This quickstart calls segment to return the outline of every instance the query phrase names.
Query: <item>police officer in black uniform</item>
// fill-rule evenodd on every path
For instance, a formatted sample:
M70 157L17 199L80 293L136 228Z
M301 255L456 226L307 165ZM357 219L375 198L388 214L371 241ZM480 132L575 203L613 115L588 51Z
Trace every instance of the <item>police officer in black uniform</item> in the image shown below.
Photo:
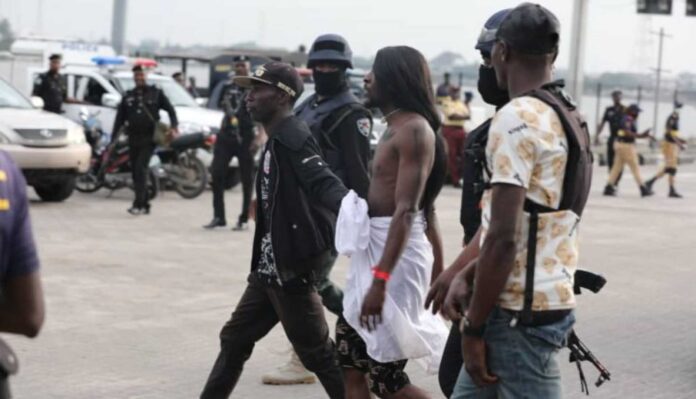
M599 124L595 136L595 143L599 144L599 137L605 124L609 124L610 135L607 142L606 159L609 172L610 172L613 166L615 155L614 144L618 135L619 130L622 128L622 121L627 109L621 102L622 98L622 91L616 90L611 93L613 105L607 107ZM621 176L620 174L616 184L620 181Z
M156 125L160 118L159 113L160 108L168 113L171 127L170 136L178 136L178 123L176 111L164 93L158 87L146 84L146 76L142 66L137 65L132 69L134 76L135 88L126 92L118 108L112 133L112 140L116 140L119 130L125 125L125 132L128 136L129 149L135 195L135 199L132 206L127 211L134 215L149 214L150 207L147 189L148 166L155 147L154 141L154 132Z
M71 102L67 97L67 87L66 82L59 72L60 70L62 57L58 54L52 54L49 58L49 70L39 75L36 79L33 87L32 96L41 97L44 103L43 110L59 114L62 113L62 108L63 102Z
M242 209L233 230L240 231L248 229L249 210L253 193L254 167L254 155L260 146L256 138L254 123L245 105L247 90L230 81L223 86L219 107L225 113L214 149L214 155L211 167L214 216L212 221L203 228L210 229L226 226L226 220L224 202L225 183L231 158L238 157L243 194ZM235 76L249 76L249 62L247 56L239 56L234 58L235 66Z
M296 115L307 123L322 149L323 155L330 168L342 181L347 188L353 190L362 198L367 198L369 183L368 163L370 154L369 139L373 126L371 113L350 90L346 70L352 67L352 51L348 43L342 36L335 34L326 34L318 37L314 42L308 54L308 68L312 69L316 92L296 108ZM323 304L328 310L337 315L341 314L343 294L328 278L336 258L335 253L320 271L321 275L316 276L317 289L322 298ZM274 384L290 384L306 382L307 378L302 371L300 363L292 359L289 364L263 376L263 382Z

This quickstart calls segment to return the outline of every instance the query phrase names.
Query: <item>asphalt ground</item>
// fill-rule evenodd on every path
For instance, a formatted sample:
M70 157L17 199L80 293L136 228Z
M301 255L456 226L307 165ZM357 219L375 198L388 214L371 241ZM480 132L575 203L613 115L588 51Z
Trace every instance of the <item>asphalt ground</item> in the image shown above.
M134 217L126 213L133 194L125 189L110 196L104 191L88 195L77 193L63 204L42 203L32 196L31 212L40 254L47 306L47 319L40 336L34 340L4 335L20 357L21 373L11 380L15 398L197 398L218 351L218 331L229 316L244 289L250 261L253 232L205 231L200 227L212 217L210 192L194 200L184 200L171 191L155 199L150 216ZM617 199L600 195L606 178L606 168L596 168L594 188L582 223L581 266L603 274L610 280L600 295L584 294L579 298L577 333L612 372L612 380L600 388L591 387L597 373L589 364L584 367L594 398L696 398L696 300L695 291L696 263L696 164L680 169L679 184L686 200L666 199L666 181L656 184L657 195L642 200L630 175L624 176ZM320 384L286 387L261 385L261 374L286 361L288 345L281 328L277 327L255 347L233 398L325 398ZM459 191L447 186L437 202L444 238L447 262L453 260L461 246L462 232L459 222ZM567 363L566 349L561 354L565 398L581 398L576 367ZM436 376L429 376L415 363L406 367L413 382L440 398ZM239 187L226 194L228 214L233 221L242 200ZM347 262L341 258L332 275L340 285L345 281ZM643 168L644 176L653 175L655 166ZM330 326L336 319L327 312Z

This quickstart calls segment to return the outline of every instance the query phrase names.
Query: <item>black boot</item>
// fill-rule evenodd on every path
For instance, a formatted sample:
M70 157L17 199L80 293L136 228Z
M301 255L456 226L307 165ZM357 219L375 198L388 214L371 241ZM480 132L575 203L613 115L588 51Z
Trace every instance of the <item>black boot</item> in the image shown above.
M683 198L683 196L678 193L674 187L675 186L672 186L670 187L669 198Z
M656 182L656 178L654 177L644 183L644 185L648 190L652 191L654 183Z
M604 192L603 194L606 196L616 196L616 187L609 184L608 183L605 187Z
M226 221L220 218L214 217L211 222L203 227L206 229L213 229L217 227L225 227L226 225Z
M641 186L640 185L640 189L641 197L647 197L653 195L653 191L645 184Z

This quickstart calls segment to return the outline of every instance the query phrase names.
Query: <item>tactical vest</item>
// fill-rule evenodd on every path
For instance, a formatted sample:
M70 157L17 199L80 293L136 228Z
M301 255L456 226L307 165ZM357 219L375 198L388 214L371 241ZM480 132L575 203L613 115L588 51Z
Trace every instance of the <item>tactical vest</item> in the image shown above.
M341 154L341 150L338 145L338 140L331 135L345 119L355 112L362 111L369 115L369 111L365 108L350 90L346 90L340 94L317 104L316 101L316 94L311 96L298 106L294 114L306 123L323 151L323 155L330 168L344 183L346 182L345 167L345 163ZM337 115L334 119L330 126L325 126L325 122L329 117Z
M521 316L521 323L529 325L534 325L534 316L532 311L538 223L540 213L553 212L561 210L571 210L580 217L583 212L588 199L592 180L592 168L593 158L590 137L586 122L579 112L574 102L562 89L562 83L552 82L524 95L536 98L547 104L555 111L559 118L568 141L568 158L564 178L561 200L558 209L551 209L527 200L525 202L525 209L530 215L527 249L527 255L524 300L524 304Z

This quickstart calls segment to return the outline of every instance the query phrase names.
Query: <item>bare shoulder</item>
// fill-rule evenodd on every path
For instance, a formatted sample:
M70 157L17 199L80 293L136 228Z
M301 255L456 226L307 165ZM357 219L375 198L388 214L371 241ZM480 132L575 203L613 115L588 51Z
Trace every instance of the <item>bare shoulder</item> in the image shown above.
M427 120L420 115L414 113L406 114L399 125L394 127L394 132L395 138L398 142L398 147L405 149L416 148L420 148L424 149L433 146L435 141L435 134Z

